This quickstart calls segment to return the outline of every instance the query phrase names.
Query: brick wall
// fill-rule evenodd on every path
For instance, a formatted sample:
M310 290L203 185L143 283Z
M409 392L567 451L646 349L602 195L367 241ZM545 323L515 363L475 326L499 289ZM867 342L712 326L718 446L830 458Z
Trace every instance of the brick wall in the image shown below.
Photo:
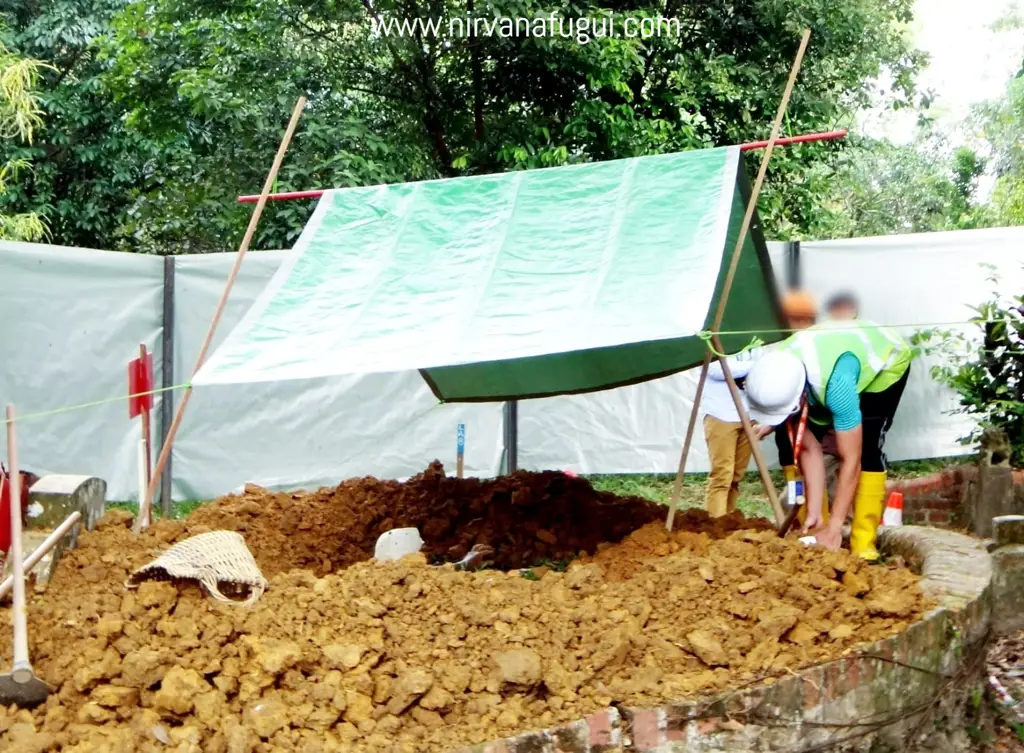
M799 673L715 699L669 703L654 709L610 708L561 728L526 733L517 737L473 747L464 753L675 753L710 750L761 750L765 751L822 750L907 750L924 737L932 747L935 727L928 721L945 716L953 720L966 701L973 679L958 674L981 669L992 616L992 562L982 542L954 532L927 527L909 526L880 533L881 550L901 555L921 569L923 590L939 602L939 607L903 633L862 648L838 660L803 670ZM937 717L923 717L937 711Z
M978 479L978 468L972 464L947 469L922 478L890 481L887 485L887 498L892 491L902 492L904 496L904 525L926 525L947 528L965 528L967 521L965 506L971 503ZM1024 508L1024 470L1013 471L1016 503Z

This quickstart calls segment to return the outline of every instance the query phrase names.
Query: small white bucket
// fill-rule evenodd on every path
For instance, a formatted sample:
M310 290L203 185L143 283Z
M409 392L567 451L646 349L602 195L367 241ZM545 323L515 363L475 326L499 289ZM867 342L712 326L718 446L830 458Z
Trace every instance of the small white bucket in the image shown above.
M388 531L381 535L378 539L375 546L375 559L381 562L400 559L405 556L419 552L424 542L416 528L402 528Z

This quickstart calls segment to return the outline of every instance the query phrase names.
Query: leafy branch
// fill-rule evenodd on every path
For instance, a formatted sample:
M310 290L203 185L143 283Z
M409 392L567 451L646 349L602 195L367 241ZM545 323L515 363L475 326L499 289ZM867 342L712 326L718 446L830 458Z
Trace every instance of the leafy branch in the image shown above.
M966 443L976 443L985 429L998 429L1007 433L1013 452L1013 462L1017 465L1024 464L1024 294L1002 297L995 291L990 299L973 308L975 315L969 320L975 331L972 337L960 332L936 329L919 331L911 341L920 354L937 356L940 362L931 368L932 378L957 392L960 406L953 412L970 416L978 420L978 428L962 440ZM989 266L990 274L988 280L995 285L998 281L995 269Z

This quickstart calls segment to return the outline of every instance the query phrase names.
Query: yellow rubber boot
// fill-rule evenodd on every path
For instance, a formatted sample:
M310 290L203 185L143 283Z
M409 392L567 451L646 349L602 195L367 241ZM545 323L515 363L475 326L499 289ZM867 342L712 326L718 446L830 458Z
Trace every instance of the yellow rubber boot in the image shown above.
M880 557L875 546L877 531L882 516L884 505L885 487L887 476L886 472L861 472L854 507L854 514L850 538L851 552L868 561L875 561Z

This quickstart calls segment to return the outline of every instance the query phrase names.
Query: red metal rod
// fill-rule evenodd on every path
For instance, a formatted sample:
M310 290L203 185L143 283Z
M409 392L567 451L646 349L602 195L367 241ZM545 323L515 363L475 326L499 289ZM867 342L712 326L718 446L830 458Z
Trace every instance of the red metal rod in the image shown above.
M827 132L801 135L792 137L779 138L775 143L776 146L782 146L802 143L823 141L841 139L847 135L847 130L844 129ZM768 145L768 141L758 141L739 145L741 151L748 151L763 148Z
M777 139L775 143L775 147L803 143L842 139L848 134L846 129L808 134ZM322 196L326 189L276 193L268 194L267 200L277 201L286 200L318 198ZM767 147L769 141L757 141L739 145L740 150L744 152ZM245 195L237 197L237 201L241 203L256 203L259 199L259 195Z

